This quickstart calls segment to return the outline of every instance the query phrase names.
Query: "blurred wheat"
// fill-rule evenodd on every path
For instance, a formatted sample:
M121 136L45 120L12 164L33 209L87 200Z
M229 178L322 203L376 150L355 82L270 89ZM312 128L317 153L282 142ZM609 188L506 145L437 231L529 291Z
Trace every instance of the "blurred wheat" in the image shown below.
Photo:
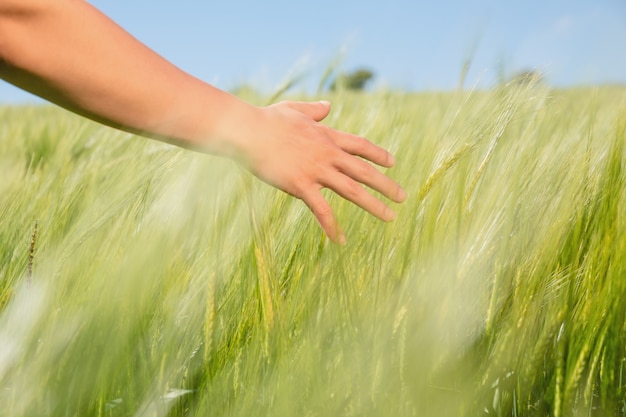
M559 91L531 85L510 85L490 91L418 94L337 92L325 97L335 103L327 124L364 135L394 152L399 163L387 173L406 187L410 199L397 207L398 220L383 225L347 202L327 193L350 241L345 248L328 243L304 205L262 184L228 161L189 152L108 129L50 107L2 107L0 115L0 414L10 416L219 416L223 415L328 416L624 415L626 257L625 186L626 90L614 88Z

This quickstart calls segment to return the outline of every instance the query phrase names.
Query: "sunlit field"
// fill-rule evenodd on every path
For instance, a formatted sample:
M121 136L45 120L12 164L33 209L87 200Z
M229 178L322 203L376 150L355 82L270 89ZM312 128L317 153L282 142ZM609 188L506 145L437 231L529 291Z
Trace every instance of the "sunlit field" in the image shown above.
M180 149L97 125L54 107L0 107L0 416L303 416L626 416L626 87L553 90L541 85L515 84L488 91L413 94L337 92L323 97L334 104L326 124L365 136L395 153L398 163L386 173L404 186L410 196L405 203L393 206L399 217L386 225L330 192L326 193L349 239L346 247L335 246L325 238L304 204L260 182L233 162Z

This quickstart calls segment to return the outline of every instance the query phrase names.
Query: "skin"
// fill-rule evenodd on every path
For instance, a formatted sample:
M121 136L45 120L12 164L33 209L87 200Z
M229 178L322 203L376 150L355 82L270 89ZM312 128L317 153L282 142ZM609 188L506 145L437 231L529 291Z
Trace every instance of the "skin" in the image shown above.
M322 188L330 189L383 221L392 221L396 215L388 205L370 193L364 185L395 202L402 202L407 195L398 184L374 168L370 162L383 167L392 167L396 161L387 151L358 136L335 130L320 123L330 112L329 102L281 102L265 107L253 106L184 72L145 46L88 3L81 0L0 0L0 78L74 112L107 125L186 148L235 159L263 181L305 202L332 241L344 244L346 239L329 205L320 192Z

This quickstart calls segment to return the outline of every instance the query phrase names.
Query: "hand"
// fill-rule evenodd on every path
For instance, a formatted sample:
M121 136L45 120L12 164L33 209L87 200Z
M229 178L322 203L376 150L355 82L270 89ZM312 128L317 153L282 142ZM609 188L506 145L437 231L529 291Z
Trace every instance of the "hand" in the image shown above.
M136 40L87 2L50 2L17 0L4 2L0 10L0 76L9 81L68 109L111 126L189 148L242 160L255 175L272 185L304 201L311 210L328 236L335 242L344 243L345 237L320 189L327 187L382 220L389 221L396 217L393 211L364 188L363 184L396 202L402 202L407 196L399 185L375 169L368 161L386 167L394 165L394 159L388 152L360 137L337 131L319 123L328 115L331 106L326 102L282 102L269 107L257 108L182 71Z
M324 231L334 243L346 244L345 235L334 217L332 209L321 193L321 188L328 188L384 221L392 221L396 216L395 212L361 185L365 185L395 202L402 202L406 197L404 190L395 182L374 168L367 160L384 167L392 167L395 162L394 157L385 150L358 136L335 130L318 122L324 119L330 111L330 104L326 102L293 102L285 101L261 109L262 113L261 123L255 127L255 139L246 153L250 170L262 180L304 201L313 213Z

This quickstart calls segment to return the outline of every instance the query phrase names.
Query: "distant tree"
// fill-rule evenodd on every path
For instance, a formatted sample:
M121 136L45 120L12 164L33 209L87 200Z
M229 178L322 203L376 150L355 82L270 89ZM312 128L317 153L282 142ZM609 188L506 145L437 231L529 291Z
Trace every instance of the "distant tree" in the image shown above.
M343 88L344 89L353 90L357 91L364 90L367 84L374 78L374 74L370 69L361 68L351 72L338 75L329 88L334 91L334 90Z
M540 71L536 70L523 70L513 75L510 80L510 83L515 84L521 86L525 86L533 84L539 84L543 79L543 75Z

